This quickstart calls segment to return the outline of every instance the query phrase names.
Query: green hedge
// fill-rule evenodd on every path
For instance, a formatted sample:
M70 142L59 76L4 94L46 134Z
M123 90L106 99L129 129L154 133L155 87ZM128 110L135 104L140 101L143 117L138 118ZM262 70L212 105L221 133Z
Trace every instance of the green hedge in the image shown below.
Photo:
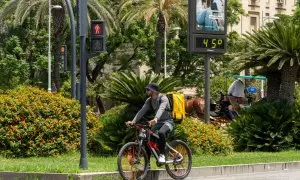
M130 128L126 127L125 122L133 119L134 116L138 109L134 107L126 105L121 105L113 108L107 111L106 112L105 114L101 115L100 119L101 119L100 123L102 128L98 131L94 138L95 141L99 143L100 146L96 149L94 150L98 150L94 153L98 153L113 154L118 153L119 149L126 143L135 139L135 130Z
M230 139L214 126L205 124L196 119L186 118L183 123L176 126L173 136L168 136L173 139L173 137L187 141L190 146L195 153L219 154L226 155L232 153L232 143ZM100 153L117 153L122 146L126 143L134 140L136 130L125 127L125 122L133 118L138 109L136 108L125 105L121 105L123 106L118 106L108 111L103 115L101 117L101 123L103 128L98 132L95 138L101 146L97 149L103 151Z
M275 100L271 101L264 100L254 104L248 109L246 109L229 125L228 131L234 139L235 149L238 151L268 151L272 152L276 151L280 151L292 148L299 148L300 142L300 119L299 104L292 104L286 101L279 100Z
M80 106L77 101L65 98L60 95L51 93L32 87L23 87L10 91L6 94L0 94L0 132L1 136L0 141L0 153L7 156L16 157L43 156L55 155L68 152L79 148L80 132ZM87 116L88 137L91 137L99 129L100 125L96 116L92 113L88 111ZM91 140L89 146L94 142Z
M225 134L221 130L216 128L213 124L206 124L199 120L191 117L187 117L182 123L177 125L175 129L175 138L180 139L186 141L194 153L199 154L207 154L222 155L226 155L231 154L233 150L233 146L232 139Z

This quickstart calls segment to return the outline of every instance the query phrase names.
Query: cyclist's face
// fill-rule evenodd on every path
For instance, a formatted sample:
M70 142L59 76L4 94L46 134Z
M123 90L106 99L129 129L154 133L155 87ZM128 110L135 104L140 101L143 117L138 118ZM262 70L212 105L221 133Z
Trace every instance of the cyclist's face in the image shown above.
M146 88L146 92L148 96L151 96L153 93L150 89Z

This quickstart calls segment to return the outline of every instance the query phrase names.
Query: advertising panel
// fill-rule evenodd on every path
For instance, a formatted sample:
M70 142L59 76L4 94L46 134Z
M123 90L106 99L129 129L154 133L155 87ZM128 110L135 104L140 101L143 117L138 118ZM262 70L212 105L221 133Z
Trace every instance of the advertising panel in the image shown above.
M225 35L225 0L196 0L196 31L199 31L205 33L211 33L215 32L224 33Z

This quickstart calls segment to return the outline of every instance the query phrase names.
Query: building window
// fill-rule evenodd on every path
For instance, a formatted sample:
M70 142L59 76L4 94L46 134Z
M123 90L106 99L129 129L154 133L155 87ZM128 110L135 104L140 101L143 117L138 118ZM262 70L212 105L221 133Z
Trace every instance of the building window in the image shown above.
M277 3L281 4L285 3L286 5L286 1L284 0L277 0Z
M250 17L250 31L255 30L257 30L257 18L255 17Z

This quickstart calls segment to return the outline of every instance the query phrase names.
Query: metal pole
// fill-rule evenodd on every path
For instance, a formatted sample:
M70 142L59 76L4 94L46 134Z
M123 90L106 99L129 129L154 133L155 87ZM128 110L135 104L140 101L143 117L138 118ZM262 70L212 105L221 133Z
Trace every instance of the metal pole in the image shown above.
M166 61L167 57L166 52L167 54L166 50L167 52L166 43L167 45L166 32L166 28L165 26L164 37L164 75L165 79L167 76L167 72L166 67L167 69L167 65Z
M80 100L80 82L76 82L76 99L79 100Z
M76 83L75 85L76 77L76 33L75 24L74 15L72 7L70 0L66 0L66 3L70 19L71 31L72 50L71 65L71 96L73 99L76 95Z
M81 110L81 134L80 147L81 145L80 151L81 155L80 160L80 168L83 169L88 169L87 152L86 148L87 144L87 140L86 119L86 53L85 51L87 31L87 0L79 0L79 19L80 27L79 25L80 35L80 88L81 96L80 94Z
M261 80L261 98L264 98L264 80Z
M243 33L242 29L243 31L243 29L242 25L243 27L243 15L241 15L241 36Z
M48 19L48 92L51 92L51 0L49 0L49 5L48 12L49 10Z
M81 113L81 150L80 167L83 169L87 169L88 167L86 154L87 154L86 146L87 144L87 139L86 120L86 62L85 53L86 37L84 36L80 36L80 93Z
M210 58L207 53L205 56L205 76L204 74L205 78L205 94L204 92L205 100L205 111L204 113L205 117L205 121L206 123L210 123L210 112L209 114L210 110Z

